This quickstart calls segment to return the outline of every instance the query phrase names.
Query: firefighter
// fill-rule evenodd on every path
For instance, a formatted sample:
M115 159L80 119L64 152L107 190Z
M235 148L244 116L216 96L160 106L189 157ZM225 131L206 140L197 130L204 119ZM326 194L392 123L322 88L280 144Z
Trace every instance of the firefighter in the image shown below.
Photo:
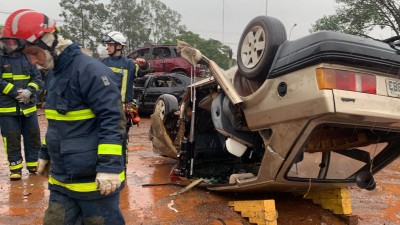
M28 9L21 9L10 14L5 23L3 35L18 38L25 54L27 54L31 63L39 65L49 70L46 75L46 89L47 93L45 114L48 121L48 126L45 138L46 147L40 150L38 162L38 172L43 173L46 166L50 163L49 190L50 188L49 204L44 216L43 224L126 224L119 206L120 198L120 192L124 186L125 175L124 170L124 160L122 154L122 145L125 128L126 120L122 107L120 93L117 86L108 78L114 75L111 70L95 59L82 53L78 44L61 36L56 29L56 21L39 12Z
M109 56L100 60L114 72L113 80L117 83L120 90L122 102L124 107L127 119L126 132L124 139L123 151L126 165L127 161L127 146L129 135L130 126L137 124L141 120L137 112L137 104L134 98L133 85L134 78L140 76L152 70L151 69L150 64L145 59L137 58L134 63L132 59L126 58L123 51L126 44L126 39L122 33L116 31L112 31L105 35L102 40L105 45Z
M8 40L3 37L0 44L3 51L4 55L0 56L0 120L1 134L3 138L4 145L10 170L10 180L19 180L22 178L23 158L21 152L21 134L23 137L24 153L26 168L31 173L37 172L37 163L39 151L41 146L40 135L40 131L38 121L36 104L37 102L37 93L39 89L40 81L40 73L36 66L30 64L25 54L6 48Z

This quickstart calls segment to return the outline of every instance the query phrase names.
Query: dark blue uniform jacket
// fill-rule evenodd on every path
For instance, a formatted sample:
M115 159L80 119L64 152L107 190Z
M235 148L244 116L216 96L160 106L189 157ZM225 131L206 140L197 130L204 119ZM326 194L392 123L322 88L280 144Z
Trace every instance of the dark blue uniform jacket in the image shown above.
M97 172L119 173L122 184L119 190L123 189L123 182L125 178L122 151L122 138L125 131L126 120L122 108L120 93L117 86L109 77L115 76L112 71L99 61L82 53L78 45L73 43L60 54L53 70L48 72L46 82L47 95L45 112L48 120L48 129L45 138L47 149L42 149L39 157L43 159L50 159L51 166L50 168L49 189L59 191L79 199L90 199L103 197L96 188L95 178Z

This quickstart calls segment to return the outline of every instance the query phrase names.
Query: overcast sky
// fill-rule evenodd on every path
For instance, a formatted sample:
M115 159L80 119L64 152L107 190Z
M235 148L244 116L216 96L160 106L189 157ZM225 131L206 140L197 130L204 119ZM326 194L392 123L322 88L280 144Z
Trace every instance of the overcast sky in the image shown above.
M287 34L291 40L307 35L312 25L317 19L321 18L325 15L330 15L335 13L335 8L337 5L334 0L160 0L165 4L182 15L182 24L186 25L188 29L206 39L211 38L218 40L232 47L233 51L236 52L241 33L249 21L255 17L261 15L273 16L282 21L286 28ZM60 0L0 0L0 23L3 24L9 13L21 8L28 8L40 11L53 18L61 20L59 16L61 12L59 4ZM110 2L106 0L100 0L103 2Z

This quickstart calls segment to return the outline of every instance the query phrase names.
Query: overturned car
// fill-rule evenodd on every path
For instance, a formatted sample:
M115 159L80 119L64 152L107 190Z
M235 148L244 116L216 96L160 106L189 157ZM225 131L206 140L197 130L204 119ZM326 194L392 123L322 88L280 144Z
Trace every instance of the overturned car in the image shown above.
M397 158L400 153L400 52L396 46L396 38L380 41L329 31L317 32L300 39L287 41L284 25L276 18L261 16L253 19L244 30L239 43L237 67L224 71L197 50L184 43L180 43L181 54L194 64L200 62L209 66L213 76L197 82L188 87L180 104L173 95L163 95L157 100L154 112L151 117L152 122L151 129L153 147L159 154L177 159L172 175L191 179L203 178L207 187L212 190L225 191L305 191L311 189L325 189L355 186L372 191L376 186L373 175Z

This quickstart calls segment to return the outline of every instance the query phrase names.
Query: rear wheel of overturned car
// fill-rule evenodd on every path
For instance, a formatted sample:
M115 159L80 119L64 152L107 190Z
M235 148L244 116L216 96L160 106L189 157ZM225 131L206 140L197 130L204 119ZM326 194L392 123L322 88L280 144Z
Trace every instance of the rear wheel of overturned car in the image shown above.
M240 39L237 56L238 60L238 68L241 75L242 76L248 79L261 81L265 80L279 46L287 40L286 31L282 22L275 18L266 16L258 16L249 22L242 34Z
M157 113L161 119L161 120L166 121L166 119L179 109L178 105L178 101L176 97L170 94L162 94L157 100L155 104L154 114L155 113Z

